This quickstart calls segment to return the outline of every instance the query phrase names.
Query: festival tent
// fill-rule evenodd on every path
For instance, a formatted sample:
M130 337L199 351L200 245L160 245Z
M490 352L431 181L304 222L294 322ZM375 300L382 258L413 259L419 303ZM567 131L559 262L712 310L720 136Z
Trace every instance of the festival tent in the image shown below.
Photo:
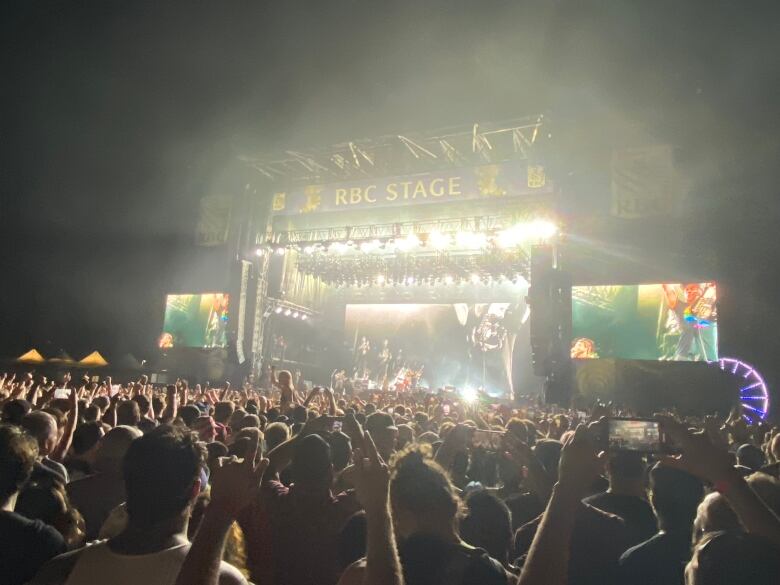
M26 363L44 363L45 360L41 354L35 349L32 349L18 357L16 361Z
M75 365L76 363L71 356L69 356L63 349L57 356L48 360L49 363L52 363L68 365Z
M92 367L103 367L108 366L108 363L98 351L94 351L82 359L78 363L79 366L94 368Z

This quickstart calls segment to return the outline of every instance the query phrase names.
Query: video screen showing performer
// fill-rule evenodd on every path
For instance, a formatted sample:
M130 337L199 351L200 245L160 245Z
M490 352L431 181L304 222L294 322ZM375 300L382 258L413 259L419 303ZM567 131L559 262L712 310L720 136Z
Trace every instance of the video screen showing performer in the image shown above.
M611 358L672 361L714 361L718 359L717 288L715 282L694 283L671 283L639 285L587 286L573 287L572 326L573 338L570 357L577 359Z
M173 294L167 296L163 328L163 332L158 341L159 348L166 349L175 347L220 348L227 346L227 331L229 295L221 293L211 293L207 294Z

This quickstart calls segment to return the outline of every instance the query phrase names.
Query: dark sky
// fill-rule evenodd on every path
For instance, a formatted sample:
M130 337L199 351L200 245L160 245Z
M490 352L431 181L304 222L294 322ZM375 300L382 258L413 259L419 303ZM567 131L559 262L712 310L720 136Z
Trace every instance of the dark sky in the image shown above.
M396 1L161 1L127 0L55 1L5 0L1 14L3 30L1 215L3 276L0 353L16 352L30 346L63 347L76 354L95 348L144 353L159 328L160 301L188 253L198 197L220 186L239 152L278 151L365 137L546 112L564 135L568 165L587 173L592 144L609 144L613 125L636 124L647 137L681 146L692 181L685 246L712 251L739 314L728 343L770 370L775 367L779 318L776 314L778 202L778 46L776 2L760 2L436 0ZM582 190L586 203L606 195Z

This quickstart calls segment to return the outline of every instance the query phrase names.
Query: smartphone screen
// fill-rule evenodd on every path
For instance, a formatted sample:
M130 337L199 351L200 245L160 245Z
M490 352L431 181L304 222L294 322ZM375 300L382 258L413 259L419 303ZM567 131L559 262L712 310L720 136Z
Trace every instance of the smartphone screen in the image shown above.
M618 450L651 453L657 453L661 451L662 439L658 421L642 419L622 419L610 418L608 422L608 449L614 451Z
M450 405L448 404L444 404L442 408L443 408L443 413L445 416L449 416L450 412Z
M480 447L492 451L496 451L499 449L504 432L498 431L493 431L476 429L473 433L472 438L472 445L475 447Z
M54 392L53 398L56 399L65 399L69 397L70 395L70 389L66 388L57 388Z

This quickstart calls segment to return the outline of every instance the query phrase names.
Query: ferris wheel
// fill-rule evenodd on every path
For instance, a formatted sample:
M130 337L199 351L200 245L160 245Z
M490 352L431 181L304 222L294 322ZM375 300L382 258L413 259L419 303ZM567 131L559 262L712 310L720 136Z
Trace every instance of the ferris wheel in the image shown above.
M734 376L738 381L741 402L745 416L752 422L758 419L764 419L769 411L769 395L767 387L761 374L750 364L735 358L721 358L716 362L712 362L713 365L717 364L721 370Z

